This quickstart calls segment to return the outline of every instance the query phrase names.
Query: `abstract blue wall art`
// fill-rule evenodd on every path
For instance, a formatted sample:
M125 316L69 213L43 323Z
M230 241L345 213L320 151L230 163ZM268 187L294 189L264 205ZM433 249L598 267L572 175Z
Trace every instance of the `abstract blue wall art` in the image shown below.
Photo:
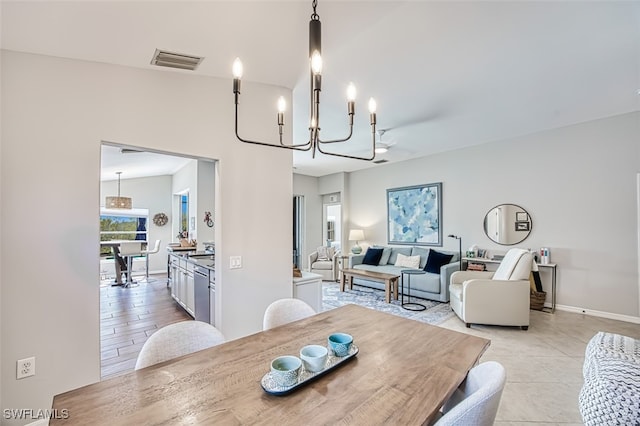
M442 182L398 188L387 189L388 225L388 244L403 244L437 246L442 246Z

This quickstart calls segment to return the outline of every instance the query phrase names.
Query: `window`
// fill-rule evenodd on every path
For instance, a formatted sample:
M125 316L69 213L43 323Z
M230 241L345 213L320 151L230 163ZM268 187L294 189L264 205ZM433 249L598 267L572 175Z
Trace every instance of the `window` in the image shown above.
M180 227L179 232L184 238L188 238L189 222L189 197L188 193L180 195L180 209L179 207L180 215Z
M100 241L125 240L136 240L147 241L147 233L148 213L148 209L134 209L121 211L117 210L101 209L100 220ZM108 247L103 247L101 250L101 255L110 255L112 250Z

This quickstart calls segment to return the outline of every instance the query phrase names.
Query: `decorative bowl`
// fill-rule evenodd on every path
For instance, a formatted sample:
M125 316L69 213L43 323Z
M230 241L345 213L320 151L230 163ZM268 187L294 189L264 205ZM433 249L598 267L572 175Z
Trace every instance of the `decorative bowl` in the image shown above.
M274 359L271 363L271 375L276 384L283 387L287 387L295 385L298 381L298 377L302 366L302 362L299 357L291 356L282 356Z
M335 356L342 357L347 355L351 346L353 342L353 338L351 335L344 333L333 333L328 338L328 343L331 350Z
M328 355L328 350L326 347L318 345L307 345L302 348L300 352L300 357L302 361L305 370L311 372L317 372L322 371L325 367L327 363Z

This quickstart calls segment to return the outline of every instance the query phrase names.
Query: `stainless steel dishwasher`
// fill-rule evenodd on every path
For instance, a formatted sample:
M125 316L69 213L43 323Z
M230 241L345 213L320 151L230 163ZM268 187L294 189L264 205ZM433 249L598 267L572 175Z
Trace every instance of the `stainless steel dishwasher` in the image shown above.
M195 266L194 271L194 291L195 305L194 309L195 313L195 320L210 323L210 304L209 275L210 271L207 267Z

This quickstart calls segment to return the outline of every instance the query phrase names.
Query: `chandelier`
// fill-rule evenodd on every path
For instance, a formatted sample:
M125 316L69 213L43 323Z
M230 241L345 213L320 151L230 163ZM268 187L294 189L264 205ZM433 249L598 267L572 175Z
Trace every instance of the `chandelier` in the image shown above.
M122 197L120 194L120 176L122 172L115 172L118 176L118 194L116 197L112 196L107 196L105 206L106 208L117 209L132 209L132 199L129 197Z
M235 100L235 133L238 140L247 143L287 149L312 152L312 158L315 158L316 151L325 155L369 161L375 159L376 107L376 102L372 97L369 101L370 124L372 129L371 152L369 156L355 156L326 151L324 147L329 144L348 141L352 136L355 111L356 88L351 82L347 89L347 110L349 126L348 136L340 139L326 140L320 139L320 102L322 62L321 53L321 24L319 16L316 12L317 0L312 0L313 11L309 25L310 92L309 140L305 143L297 144L285 144L283 140L284 114L286 107L285 97L280 96L277 103L277 121L279 132L279 144L244 139L239 135L238 126L238 107L243 67L239 57L233 62L233 89Z

